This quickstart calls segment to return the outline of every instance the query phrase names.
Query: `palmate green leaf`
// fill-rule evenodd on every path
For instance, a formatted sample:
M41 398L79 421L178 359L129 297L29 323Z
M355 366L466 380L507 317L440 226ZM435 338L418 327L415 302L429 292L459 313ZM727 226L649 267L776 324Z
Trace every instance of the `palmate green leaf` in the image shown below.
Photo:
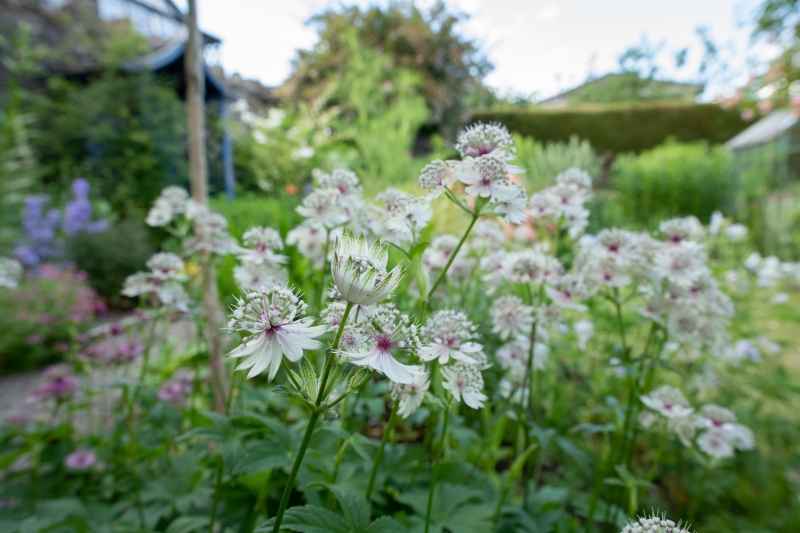
M204 516L183 516L175 519L166 529L165 533L191 533L202 529L207 530L209 526L210 517Z
M309 505L299 507L294 507L286 510L281 525L281 529L285 529L302 533L358 533L349 528L343 518L336 514L320 507ZM264 533L271 532L274 525L275 518L272 518L263 524L257 527L255 531Z
M351 489L330 484L326 484L326 487L333 492L342 509L345 519L355 532L360 533L366 528L369 523L370 515L370 507L367 503L362 494L358 493Z
M374 521L361 533L407 533L407 529L391 517L385 516Z
M309 399L299 392L285 385L280 385L273 388L273 392L280 394L284 394L293 398L294 398L304 404L308 407L313 410L315 406L313 404ZM307 388L306 391L307 394Z
M465 486L446 483L438 483L434 495L434 504L432 510L432 531L440 531L444 528L460 533L484 533L492 530L492 523L493 509L485 505L480 505L479 501L484 494L481 490ZM412 507L417 516L412 520L415 524L414 531L424 524L424 519L427 509L428 490L417 490L410 492L405 492L396 496L396 500Z
M249 447L246 452L233 469L233 474L241 474L252 475L259 472L267 472L279 468L289 468L292 464L294 459L293 455L285 449L278 447L271 443L261 442Z

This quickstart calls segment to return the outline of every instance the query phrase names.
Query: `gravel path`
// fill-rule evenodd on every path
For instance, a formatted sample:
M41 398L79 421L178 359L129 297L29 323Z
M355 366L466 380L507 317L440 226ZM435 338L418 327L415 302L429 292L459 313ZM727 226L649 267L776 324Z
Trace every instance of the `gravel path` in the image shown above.
M140 361L125 367L98 367L85 379L84 387L89 387L94 393L91 400L92 408L87 418L86 410L79 410L82 414L73 421L76 429L79 433L87 432L94 424L110 420L113 416L120 392L118 387L113 386L115 382L121 379L136 379L140 368ZM4 376L0 376L0 425L4 425L13 417L22 413L26 413L35 419L48 420L52 415L52 406L49 402L37 403L25 403L35 389L44 383L42 370ZM192 321L181 321L168 324L166 328L158 327L156 333L156 341L150 357L157 357L158 346L167 343L173 344L175 352L179 353L187 348L190 342L196 338L195 325ZM97 331L107 327L111 321L107 320L93 330ZM133 318L123 318L123 322Z

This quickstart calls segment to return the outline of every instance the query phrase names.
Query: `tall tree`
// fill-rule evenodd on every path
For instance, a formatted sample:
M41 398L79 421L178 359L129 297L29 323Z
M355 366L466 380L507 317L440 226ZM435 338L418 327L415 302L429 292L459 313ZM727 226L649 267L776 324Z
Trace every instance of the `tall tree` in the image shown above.
M494 67L480 50L478 42L459 33L458 26L468 15L447 10L441 0L425 12L409 1L395 1L384 7L373 6L365 9L355 6L328 10L311 18L308 23L317 28L319 40L312 49L299 51L294 63L294 72L282 89L282 97L289 101L306 100L318 97L326 90L327 85L343 75L351 49L344 37L355 27L360 45L390 56L394 67L409 69L419 74L421 78L420 91L430 110L430 122L449 134L462 122L466 111L464 103L471 91L482 90L483 79Z

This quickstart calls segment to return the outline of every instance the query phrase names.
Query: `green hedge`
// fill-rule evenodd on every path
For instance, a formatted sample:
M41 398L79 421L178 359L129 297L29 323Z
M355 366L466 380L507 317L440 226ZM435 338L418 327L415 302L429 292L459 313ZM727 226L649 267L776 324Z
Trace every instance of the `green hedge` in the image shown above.
M472 113L471 120L486 122L497 121L506 125L511 131L544 142L554 141L567 142L572 135L588 140L597 151L610 150L616 152L640 152L662 144L667 138L672 137L681 143L704 140L712 144L725 142L750 125L742 120L737 110L725 110L714 104L678 104L660 103L655 104L594 105L554 109L514 110L477 110Z

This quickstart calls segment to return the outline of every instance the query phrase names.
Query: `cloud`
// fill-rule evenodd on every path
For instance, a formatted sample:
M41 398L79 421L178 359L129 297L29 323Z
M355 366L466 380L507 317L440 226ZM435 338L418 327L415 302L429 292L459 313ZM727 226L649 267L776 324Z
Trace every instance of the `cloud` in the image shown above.
M560 13L560 9L554 5L550 5L545 7L539 12L538 16L538 20L543 22L553 20L559 17Z

